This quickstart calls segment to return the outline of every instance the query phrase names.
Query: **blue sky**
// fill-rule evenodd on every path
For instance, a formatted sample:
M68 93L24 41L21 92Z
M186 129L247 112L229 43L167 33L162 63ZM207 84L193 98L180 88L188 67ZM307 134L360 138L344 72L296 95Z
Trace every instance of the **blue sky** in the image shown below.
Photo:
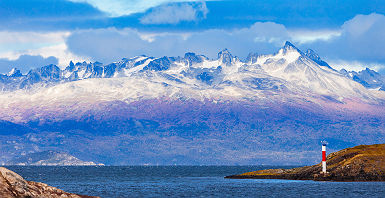
M287 39L303 50L311 48L330 64L338 69L343 67L352 70L359 70L368 67L385 74L385 3L381 0L366 1L362 0L272 0L268 1L256 0L214 0L210 1L176 0L42 0L0 0L0 72L5 73L15 66L25 72L32 68L52 63L64 67L71 61L98 61L106 63L137 55L145 54L151 56L181 56L186 52L191 51L214 58L220 49L227 48L235 55L244 59L250 51L261 54L275 52Z

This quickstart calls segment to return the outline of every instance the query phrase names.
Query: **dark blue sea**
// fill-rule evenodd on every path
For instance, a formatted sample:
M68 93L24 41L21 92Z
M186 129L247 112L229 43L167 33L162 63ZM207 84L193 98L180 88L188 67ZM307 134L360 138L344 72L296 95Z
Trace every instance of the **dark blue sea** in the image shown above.
M269 166L118 166L84 167L32 167L12 166L8 168L18 173L28 180L42 182L59 188L69 192L80 194L98 196L109 198L128 197L293 197L297 198L302 197L367 197L385 197L385 182L326 182L304 181L278 180L246 180L224 179L223 176L269 168L280 168Z

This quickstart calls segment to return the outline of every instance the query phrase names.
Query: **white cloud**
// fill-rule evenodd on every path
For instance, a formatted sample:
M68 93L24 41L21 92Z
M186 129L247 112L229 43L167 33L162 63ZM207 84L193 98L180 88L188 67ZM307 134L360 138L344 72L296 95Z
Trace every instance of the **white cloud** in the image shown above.
M299 30L289 30L289 34L291 38L292 41L297 43L299 44L303 44L310 43L318 41L327 41L335 38L341 36L341 34L342 34L340 29L336 30L312 30L303 29Z
M206 18L208 11L205 1L200 3L194 3L172 4L167 4L155 8L148 14L142 17L139 21L143 24L177 24L183 21L195 21Z
M43 56L41 57L47 58L51 56L59 58L58 59L58 66L62 67L67 66L70 61L78 62L89 61L87 62L92 61L91 59L86 56L80 56L76 55L69 51L67 46L64 42L59 44L40 48L33 50L27 50L26 52L18 54L20 55L24 54L37 56L38 55Z
M14 32L2 31L0 34L0 53L4 54L8 54L13 53L22 52L26 50L31 50L49 46L56 45L60 43L64 43L66 38L71 34L68 32L50 32L46 33L30 32ZM19 57L11 56L6 57L12 59L16 59Z
M18 59L22 54L46 57L52 56L57 57L61 66L67 65L70 60L81 61L100 61L106 63L119 60L124 57L130 57L143 54L156 57L165 56L180 56L187 52L193 52L215 58L218 51L227 48L235 55L245 58L249 52L256 52L262 54L275 52L286 40L290 40L301 49L311 48L332 66L338 69L343 67L349 70L360 70L366 67L379 71L385 69L385 38L385 16L378 14L359 15L346 22L338 30L290 30L283 25L271 22L258 22L247 28L230 30L212 29L199 32L170 33L164 32L143 32L133 29L117 29L113 28L101 29L79 30L72 32L49 32L45 33L27 32L0 32L0 58L6 58L10 60Z
M43 41L46 43L54 43L59 41L63 41L67 36L69 36L70 32L49 32L45 33L33 32L17 32L1 31L0 34L0 43L1 45L5 44L24 43L40 43Z
M241 58L245 58L249 52L268 53L275 52L289 37L286 28L282 25L270 22L263 23L259 22L248 28L233 30L221 30L213 29L200 32L178 33L159 33L161 34L141 32L128 28L119 30L114 28L79 31L75 32L68 37L67 44L72 52L76 54L93 57L92 59L106 63L128 57L144 54L151 56L175 56L182 55L186 52L193 52L206 55L210 57L214 58L221 49L228 48L235 55L241 56Z
M107 0L109 1L103 0L71 0L69 1L78 2L85 2L90 4L102 11L107 13L114 17L116 17L125 15L129 15L135 13L143 12L150 8L158 6L164 4L168 3L181 2L193 2L198 0Z
M227 48L235 55L245 58L249 52L255 52L262 54L275 52L287 40L291 41L298 47L303 50L310 48L316 51L325 60L337 69L344 68L351 70L360 70L368 67L377 71L385 69L385 40L383 36L385 33L385 16L377 14L359 15L348 21L338 29L332 30L297 30L288 29L283 25L271 22L258 22L247 28L231 30L210 29L201 32L169 33L151 33L141 32L131 29L125 29L119 30L111 28L77 32L70 36L67 43L70 49L73 53L91 57L96 60L104 62L109 62L118 60L124 57L129 57L144 54L157 57L162 56L180 56L189 51L215 58L218 51L222 49Z
M380 14L373 13L369 15L358 15L354 17L354 18L350 20L345 22L342 27L345 33L351 35L349 36L358 37L364 35L368 32L375 30L376 31L379 25L384 24L383 22L385 21L385 16Z
M58 58L59 66L64 66L68 65L69 61L72 60L76 61L89 60L86 56L82 57L76 55L69 51L66 44L66 40L71 33L69 32L47 32L43 33L39 32L7 32L3 31L5 32L0 32L0 58L10 60L16 60L23 55L40 56L44 58L53 57L51 56Z
M358 15L344 23L341 27L341 35L332 38L326 41L320 40L310 43L305 43L303 46L314 49L316 51L327 60L331 61L335 67L344 67L349 70L355 70L368 67L377 71L385 69L384 65L385 63L385 41L384 37L385 33L385 16L380 14L373 13L369 15Z

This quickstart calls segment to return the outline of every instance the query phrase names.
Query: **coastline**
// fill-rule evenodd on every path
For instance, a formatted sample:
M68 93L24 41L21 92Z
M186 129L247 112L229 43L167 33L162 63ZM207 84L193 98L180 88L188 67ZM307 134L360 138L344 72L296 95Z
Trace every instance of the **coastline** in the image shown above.
M225 176L226 179L277 179L300 180L329 181L354 182L369 181L385 181L385 144L377 144L373 145L362 145L350 148L344 149L340 151L329 154L326 160L328 167L328 173L322 173L322 168L321 163L311 166L307 166L289 169L271 169L261 170L234 175Z

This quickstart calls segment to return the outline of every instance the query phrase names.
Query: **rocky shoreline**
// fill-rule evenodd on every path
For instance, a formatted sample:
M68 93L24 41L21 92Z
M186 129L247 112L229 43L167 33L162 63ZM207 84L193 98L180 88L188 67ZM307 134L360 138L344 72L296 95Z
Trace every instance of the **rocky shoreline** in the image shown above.
M46 197L55 198L98 198L93 196L80 195L66 192L57 188L49 186L46 184L37 182L29 181L24 180L20 175L3 167L0 167L0 197L3 198L48 198Z
M226 176L225 178L232 179L277 179L300 180L331 181L385 181L385 144L378 144L374 145L362 145L346 149L332 153L328 156L326 161L328 166L327 173L321 173L321 163L312 166L308 166L290 169L270 169L251 172L235 175Z

